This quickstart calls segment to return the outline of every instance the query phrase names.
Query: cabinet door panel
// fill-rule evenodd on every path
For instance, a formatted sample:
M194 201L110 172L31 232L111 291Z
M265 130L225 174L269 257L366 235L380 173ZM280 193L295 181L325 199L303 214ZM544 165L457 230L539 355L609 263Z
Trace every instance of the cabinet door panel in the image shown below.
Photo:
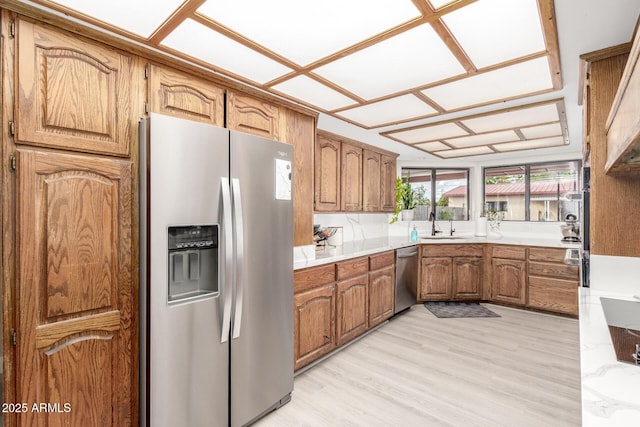
M522 305L526 303L526 261L519 260L494 258L492 261L492 296L493 300Z
M341 143L318 134L316 147L315 162L315 211L340 211L341 176L341 170L340 166L341 158Z
M335 348L335 296L334 283L294 295L295 314L294 319L294 368L298 369L306 365Z
M348 280L341 281L337 283L337 319L336 326L337 344L341 345L363 333L367 329L368 315L368 273Z
M136 117L132 116L136 96L133 92L133 59L113 49L85 40L80 37L21 20L18 23L18 41L17 72L18 90L16 114L16 142L38 146L59 147L74 150L128 156L130 149L130 141L136 138Z
M363 152L361 147L345 143L342 143L341 154L341 209L344 211L362 211L362 182Z
M395 286L395 273L394 264L383 269L369 273L369 327L375 326L393 315L394 308Z
M281 140L281 120L279 107L257 98L243 95L230 91L227 93L227 128L279 141Z
M452 298L452 259L448 257L436 257L432 258L422 258L421 265L421 270L420 293L419 299L424 301L429 300L447 300Z
M205 80L155 65L149 65L149 103L151 111L215 125L220 127L224 126L224 90Z
M363 152L364 163L363 170L363 210L367 212L377 212L381 210L380 202L381 198L380 178L381 172L381 154L365 149Z
M64 421L70 425L131 425L135 417L135 392L137 381L136 354L137 326L134 314L134 281L132 275L132 164L126 161L49 152L17 150L17 212L18 248L17 271L18 307L17 386L18 400L29 404L54 401L71 403L72 411ZM35 417L42 423L60 421L59 414L24 414L25 419Z
M457 257L453 259L453 269L454 297L457 299L481 299L482 273L482 259L473 257Z
M394 212L396 207L396 177L397 171L396 162L396 158L391 156L383 155L381 157L381 181L380 185L381 209L384 212Z

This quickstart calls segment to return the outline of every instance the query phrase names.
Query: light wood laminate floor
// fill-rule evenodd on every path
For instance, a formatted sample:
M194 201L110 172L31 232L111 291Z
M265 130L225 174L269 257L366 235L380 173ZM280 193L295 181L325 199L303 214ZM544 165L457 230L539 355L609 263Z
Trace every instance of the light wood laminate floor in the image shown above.
M578 320L570 319L493 305L486 306L502 316L498 318L470 318L438 319L421 305L416 305L409 311L295 378L292 401L256 423L257 427L320 426L403 426L510 426L577 426L581 425L579 342Z

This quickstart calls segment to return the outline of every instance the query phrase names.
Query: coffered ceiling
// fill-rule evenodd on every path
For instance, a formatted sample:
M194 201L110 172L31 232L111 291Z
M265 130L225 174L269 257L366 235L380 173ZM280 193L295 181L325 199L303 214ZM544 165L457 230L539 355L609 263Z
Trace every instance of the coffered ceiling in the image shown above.
M568 145L569 139L563 83L554 0L324 0L320 2L296 0L112 0L108 2L81 0L37 0L30 2L54 10L272 93L305 105L332 118L385 138L390 144L399 143L444 159ZM535 96L552 93L542 102ZM517 100L517 106L504 106Z

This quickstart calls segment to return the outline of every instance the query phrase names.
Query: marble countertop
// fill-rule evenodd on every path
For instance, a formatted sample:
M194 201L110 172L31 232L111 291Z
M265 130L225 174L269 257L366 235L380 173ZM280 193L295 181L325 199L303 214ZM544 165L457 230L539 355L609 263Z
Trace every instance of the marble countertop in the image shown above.
M421 238L416 242L411 242L408 237L392 236L345 242L342 246L318 248L315 252L315 257L294 262L294 270L316 266L380 252L421 244L452 244L485 243L519 245L565 248L579 248L579 243L565 243L555 237L549 238L527 235L506 235L499 237L479 237L471 235L456 235L454 239L450 239L445 236L437 239Z
M579 311L581 358L583 427L620 427L640 425L640 367L617 361L600 301L600 297L609 297L627 300L634 300L630 293L622 293L590 288L580 288L580 307Z

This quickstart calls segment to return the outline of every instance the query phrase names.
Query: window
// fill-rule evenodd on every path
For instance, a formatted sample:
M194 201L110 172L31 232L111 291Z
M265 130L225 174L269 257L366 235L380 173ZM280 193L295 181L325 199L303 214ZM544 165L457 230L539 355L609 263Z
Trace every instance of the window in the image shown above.
M408 176L412 187L417 194L418 200L415 215L415 220L428 220L430 213L434 212L437 220L468 220L469 216L468 209L469 204L468 187L468 179L469 173L468 169L451 169L409 168L402 168L402 178L406 180Z
M486 210L504 212L504 220L522 220L539 222L546 221L564 221L568 214L573 214L579 217L580 201L570 196L579 191L579 182L578 178L581 165L581 161L566 161L558 162L484 168L484 205Z

